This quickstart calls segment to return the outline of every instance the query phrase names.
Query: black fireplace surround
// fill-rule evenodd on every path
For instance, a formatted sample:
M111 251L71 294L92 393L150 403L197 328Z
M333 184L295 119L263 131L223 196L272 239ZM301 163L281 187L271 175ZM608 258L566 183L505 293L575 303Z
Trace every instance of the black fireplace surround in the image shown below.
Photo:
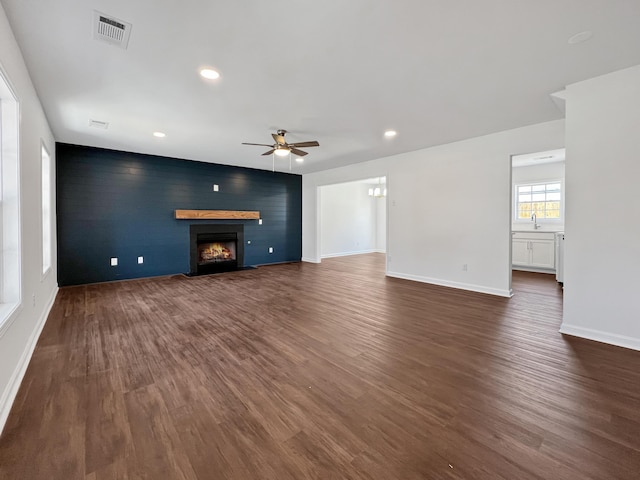
M240 224L192 224L190 228L190 270L189 275L199 275L231 271L244 268L244 226ZM211 249L214 244L217 250Z

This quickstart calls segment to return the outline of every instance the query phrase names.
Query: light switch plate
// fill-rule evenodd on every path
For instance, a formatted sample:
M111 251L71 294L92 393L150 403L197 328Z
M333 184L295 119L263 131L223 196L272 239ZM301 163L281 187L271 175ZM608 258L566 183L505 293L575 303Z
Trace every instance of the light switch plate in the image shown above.
M110 261L110 265L113 266L117 266L118 264L118 258L116 257L111 257Z

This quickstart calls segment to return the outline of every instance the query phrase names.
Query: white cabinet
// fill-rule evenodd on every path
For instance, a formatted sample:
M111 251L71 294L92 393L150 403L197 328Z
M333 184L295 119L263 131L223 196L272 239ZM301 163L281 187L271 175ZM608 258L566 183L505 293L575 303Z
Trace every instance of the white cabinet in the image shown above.
M529 240L512 238L512 265L530 265L530 257Z
M555 269L555 238L553 232L512 232L512 263L514 267L523 267L527 269Z

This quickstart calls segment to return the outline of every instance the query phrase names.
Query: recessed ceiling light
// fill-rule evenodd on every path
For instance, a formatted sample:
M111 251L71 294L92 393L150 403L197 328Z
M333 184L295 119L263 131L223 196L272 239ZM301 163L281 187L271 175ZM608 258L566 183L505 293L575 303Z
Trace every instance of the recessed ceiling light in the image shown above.
M204 78L213 80L214 79L220 78L220 74L216 71L212 69L205 68L200 70L200 75Z
M386 130L384 134L385 137L395 137L397 134L398 133L394 130Z
M578 33L577 33L569 38L568 41L569 44L576 44L584 42L588 40L593 36L593 32L591 31L583 31Z
M297 157L295 160L297 161L295 162L302 163L304 162L304 158L302 157Z
M157 132L153 132L153 136L159 138L163 138L167 135L166 134L162 132L156 131Z

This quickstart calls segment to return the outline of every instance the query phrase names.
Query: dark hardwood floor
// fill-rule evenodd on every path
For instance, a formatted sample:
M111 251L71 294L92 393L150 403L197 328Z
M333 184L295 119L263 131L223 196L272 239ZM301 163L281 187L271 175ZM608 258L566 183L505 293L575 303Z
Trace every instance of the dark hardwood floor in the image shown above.
M21 480L186 479L378 479L603 480L640 478L640 353L560 335L562 292L550 275L513 272L514 298L507 299L384 277L384 255L376 254L325 260L320 264L285 264L227 274L189 278L181 276L62 288L40 339L0 441L0 478Z

